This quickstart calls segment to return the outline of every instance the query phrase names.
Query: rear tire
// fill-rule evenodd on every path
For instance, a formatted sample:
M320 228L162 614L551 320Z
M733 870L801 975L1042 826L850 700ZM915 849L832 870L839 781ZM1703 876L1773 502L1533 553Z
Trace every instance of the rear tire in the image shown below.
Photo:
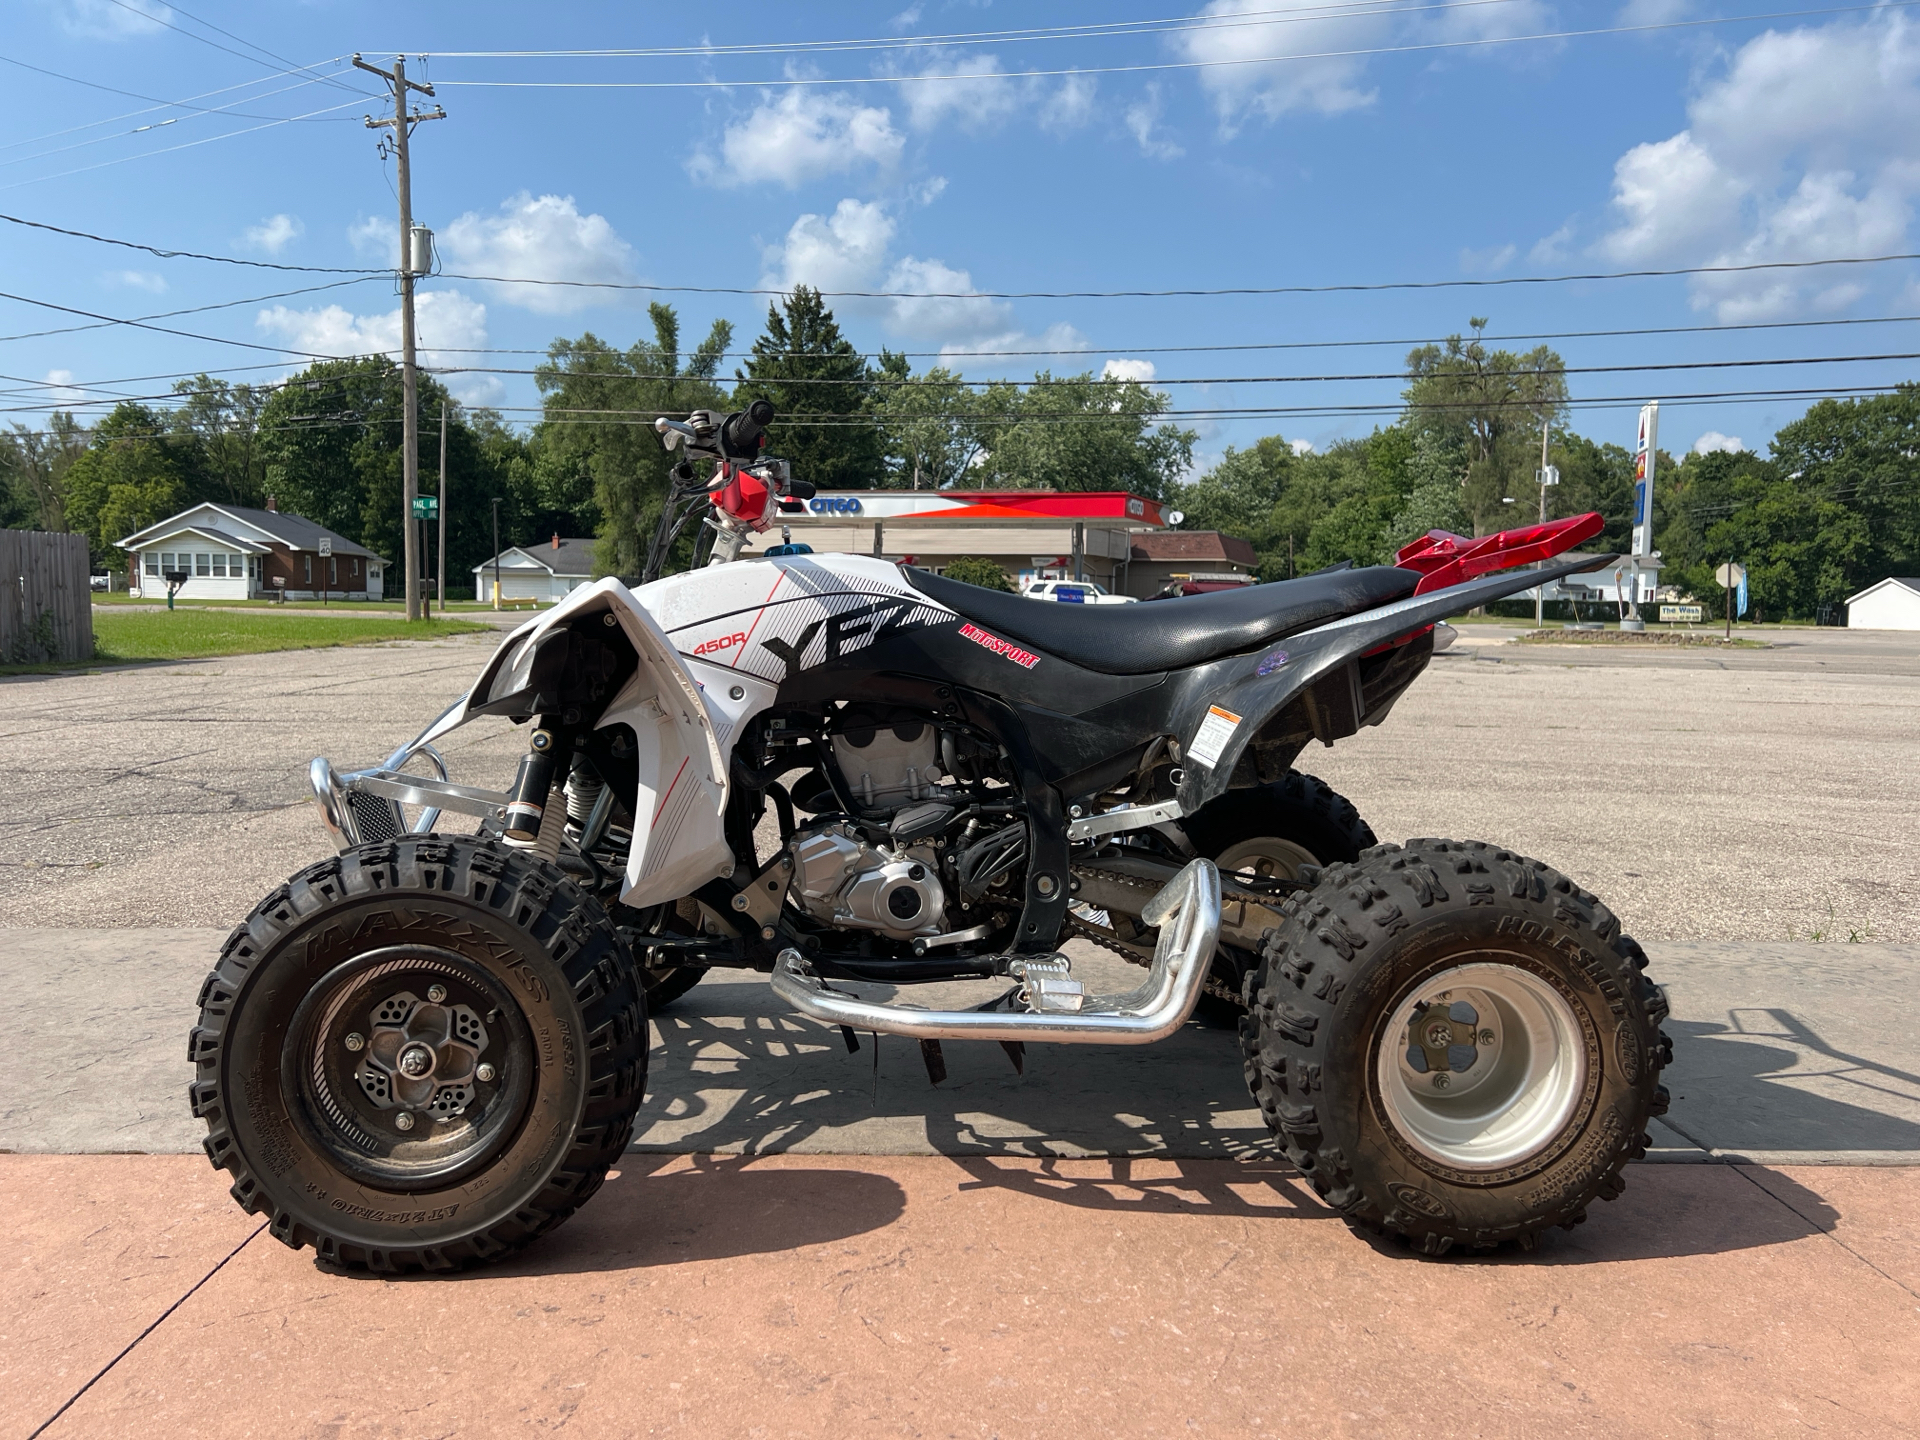
M233 1175L232 1195L249 1213L266 1214L274 1237L344 1268L391 1272L452 1269L505 1256L557 1225L593 1194L627 1144L643 1093L648 1036L642 991L630 954L598 902L549 862L496 843L468 837L423 837L361 846L305 869L260 903L228 939L200 994L201 1018L191 1037L193 1114L207 1121L206 1154Z
M1353 805L1320 778L1292 770L1282 780L1265 785L1229 791L1181 823L1199 855L1215 862L1229 887L1237 874L1255 878L1300 879L1310 868L1355 861L1378 840ZM1211 980L1238 997L1258 956L1225 943L1217 950ZM1219 1028L1237 1027L1244 1005L1207 992L1195 1007L1203 1022Z
M1241 1023L1246 1080L1275 1137L1325 1201L1361 1229L1398 1234L1430 1256L1459 1244L1487 1248L1512 1240L1530 1249L1543 1229L1579 1224L1592 1200L1620 1194L1626 1161L1645 1154L1647 1119L1667 1108L1658 1073L1671 1057L1664 996L1642 973L1646 957L1603 904L1543 864L1479 842L1420 840L1370 849L1356 864L1331 867L1314 891L1288 898L1250 983L1251 1010Z

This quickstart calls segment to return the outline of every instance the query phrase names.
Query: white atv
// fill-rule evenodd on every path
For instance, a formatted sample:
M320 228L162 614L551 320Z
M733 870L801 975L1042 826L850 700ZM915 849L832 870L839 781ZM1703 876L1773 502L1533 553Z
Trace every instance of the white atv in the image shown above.
M191 1101L236 1197L282 1240L350 1268L443 1270L503 1256L559 1223L592 1194L629 1141L645 1082L649 1016L717 965L761 970L785 1005L826 1025L916 1037L937 1082L946 1040L998 1041L1018 1067L1027 1042L1148 1044L1175 1032L1201 1004L1238 1012L1248 1083L1291 1162L1355 1225L1401 1234L1427 1253L1533 1240L1613 1195L1663 1101L1664 1001L1608 908L1547 866L1486 844L1429 840L1382 847L1349 804L1292 766L1303 748L1378 723L1427 662L1439 618L1586 567L1592 558L1515 572L1596 532L1597 515L1470 541L1436 533L1402 552L1400 562L1151 605L1074 612L860 556L784 553L738 561L743 542L811 490L761 453L765 403L658 425L711 473L681 460L642 584L600 580L511 634L460 701L376 768L344 774L315 759L311 787L340 853L293 876L234 929L200 995ZM434 742L480 715L528 725L518 772L498 791L449 782ZM1057 946L1077 933L1143 966L1142 984L1125 994L1088 994ZM841 981L915 982L981 980L983 1003L956 1011L861 999ZM682 526L698 515L711 564L659 579ZM476 817L478 833L438 833L445 811ZM779 842L755 847L770 812Z

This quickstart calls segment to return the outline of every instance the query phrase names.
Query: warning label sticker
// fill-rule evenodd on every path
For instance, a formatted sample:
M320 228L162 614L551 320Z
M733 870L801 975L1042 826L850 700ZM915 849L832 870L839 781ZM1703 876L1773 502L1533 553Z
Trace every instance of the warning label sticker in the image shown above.
M1187 749L1188 758L1212 768L1217 764L1243 717L1219 706L1210 706L1207 714Z

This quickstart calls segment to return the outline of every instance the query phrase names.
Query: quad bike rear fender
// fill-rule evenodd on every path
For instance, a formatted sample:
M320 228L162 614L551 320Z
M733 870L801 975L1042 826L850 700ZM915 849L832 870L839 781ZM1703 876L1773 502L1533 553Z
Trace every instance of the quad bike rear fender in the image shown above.
M1381 719L1430 654L1430 628L1445 617L1611 561L1585 556L1534 570L1514 570L1437 589L1358 614L1338 618L1284 638L1256 654L1231 657L1188 672L1176 727L1184 776L1178 794L1179 812L1190 815L1231 787L1237 769L1247 768L1241 783L1279 777L1308 738L1327 745ZM1370 703L1361 682L1359 661L1397 646L1406 646L1405 665L1386 675L1382 693Z

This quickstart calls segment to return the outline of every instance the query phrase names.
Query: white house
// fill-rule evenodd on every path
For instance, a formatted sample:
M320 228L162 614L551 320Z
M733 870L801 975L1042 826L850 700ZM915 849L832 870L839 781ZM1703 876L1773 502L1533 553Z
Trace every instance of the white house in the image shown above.
M549 543L507 548L496 558L501 600L532 600L549 604L564 598L571 590L593 580L593 549L595 542L592 538L563 538L556 533ZM485 601L492 596L496 572L496 559L490 559L474 566L475 596Z
M1888 577L1848 599L1848 628L1920 631L1920 577Z
M167 572L188 574L180 593L189 599L242 599L283 594L288 599L317 599L323 594L342 599L383 599L384 561L372 552L303 517L275 509L270 497L267 510L205 502L115 542L129 555L129 589L134 595L165 597Z

